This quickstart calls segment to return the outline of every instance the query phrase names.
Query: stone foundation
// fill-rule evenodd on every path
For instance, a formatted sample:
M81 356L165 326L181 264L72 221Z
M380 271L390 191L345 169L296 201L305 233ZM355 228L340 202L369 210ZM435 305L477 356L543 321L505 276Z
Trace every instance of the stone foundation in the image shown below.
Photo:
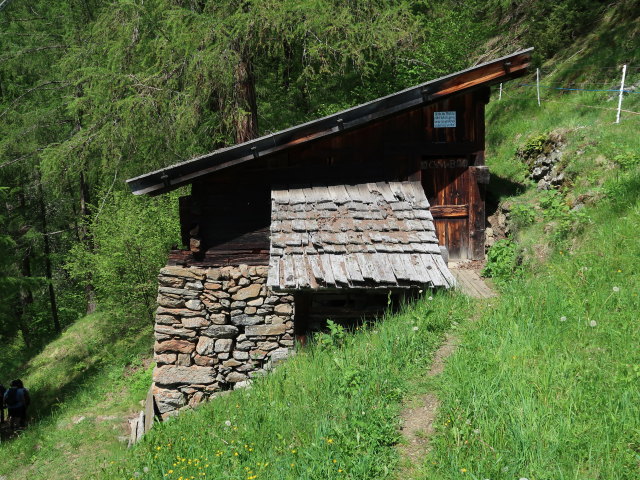
M159 290L155 326L155 360L157 365L153 373L153 393L161 415L164 419L182 408L193 406L219 392L248 385L251 379L289 355L294 344L293 329L294 304L292 295L276 293L266 286L268 267L240 265L215 268L183 267L169 266L162 269L159 276Z

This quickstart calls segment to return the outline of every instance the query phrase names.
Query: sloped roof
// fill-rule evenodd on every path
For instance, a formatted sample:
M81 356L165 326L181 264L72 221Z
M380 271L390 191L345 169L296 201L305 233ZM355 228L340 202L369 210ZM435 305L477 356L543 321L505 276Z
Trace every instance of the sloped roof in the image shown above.
M155 195L167 192L183 185L191 183L198 178L226 168L279 152L303 143L365 125L379 119L438 101L446 97L472 90L476 88L502 82L524 75L530 63L532 48L529 48L401 91L331 115L240 144L225 148L152 172L127 180L127 183L135 195L149 194Z
M273 189L272 194L272 212L270 258L268 286L284 290L309 289L442 287L453 287L455 281L442 258L428 201L419 182L379 182L354 185L329 185Z

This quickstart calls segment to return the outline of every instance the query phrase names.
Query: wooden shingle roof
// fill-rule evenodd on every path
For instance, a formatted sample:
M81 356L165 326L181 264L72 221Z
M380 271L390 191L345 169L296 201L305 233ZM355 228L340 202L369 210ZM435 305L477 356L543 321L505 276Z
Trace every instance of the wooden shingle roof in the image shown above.
M380 182L355 185L335 185L272 189L272 212L270 258L268 286L284 290L309 289L443 287L453 287L455 281L442 258L428 202L419 182Z

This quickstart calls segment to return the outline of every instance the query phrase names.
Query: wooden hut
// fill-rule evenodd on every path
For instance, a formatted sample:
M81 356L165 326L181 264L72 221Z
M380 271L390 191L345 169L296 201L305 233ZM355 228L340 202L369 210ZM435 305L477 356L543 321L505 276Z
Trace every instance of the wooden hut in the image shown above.
M127 181L134 194L158 195L191 183L191 194L180 199L180 220L184 249L171 252L165 277L161 277L159 317L173 315L174 322L165 319L168 325L185 324L185 305L197 305L185 285L207 289L207 283L222 281L215 289L228 291L229 303L212 290L201 298L202 323L195 331L197 337L211 326L217 311L227 312L213 324L236 326L234 345L244 343L248 331L264 342L262 333L278 331L279 348L289 347L292 318L280 319L287 328L256 330L255 325L270 325L269 316L279 311L291 316L294 310L273 300L271 310L265 307L272 291L282 296L285 305L295 297L296 331L314 309L309 292L343 293L343 302L323 301L321 316L337 315L346 308L364 309L371 302L354 300L352 292L373 292L426 287L451 287L454 282L439 249L445 246L451 259L480 259L484 257L485 229L485 187L490 176L484 162L484 108L489 99L490 86L525 74L531 58L531 48L434 80L332 115L208 154ZM225 352L212 352L208 357L182 344L159 351L176 353L173 366L194 366L206 366L209 357L224 362ZM156 329L160 344L181 339L194 344L193 337ZM255 281L263 285L260 299L237 295ZM229 380L215 380L217 386L242 378L237 374ZM184 302L174 301L179 289L183 290ZM237 274L227 268L241 266L246 270ZM164 385L181 385L163 376ZM202 273L214 268L212 278ZM171 308L182 308L182 313L171 313Z

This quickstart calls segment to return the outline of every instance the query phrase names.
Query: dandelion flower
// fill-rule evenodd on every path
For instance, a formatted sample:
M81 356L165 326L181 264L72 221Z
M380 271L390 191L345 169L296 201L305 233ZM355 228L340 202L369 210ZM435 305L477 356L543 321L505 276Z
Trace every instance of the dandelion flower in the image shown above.
M613 287L613 292L617 292L616 293L620 291L620 288L616 286Z
M466 473L467 471L467 469L465 468L461 468L460 471L462 473Z
M567 317L565 316L561 316L560 319L561 322L565 322L567 319Z
M149 468L145 466L143 469L144 474L145 473L148 473L149 472Z
M232 426L231 425L231 421L229 420L227 420L223 423L228 427Z
M432 301L433 299L432 295L431 297L430 295L428 298L429 301Z
M598 323L594 320L591 320L589 323L590 327L595 327L597 324Z
M413 329L413 331L417 331L420 329L416 326L414 326Z

